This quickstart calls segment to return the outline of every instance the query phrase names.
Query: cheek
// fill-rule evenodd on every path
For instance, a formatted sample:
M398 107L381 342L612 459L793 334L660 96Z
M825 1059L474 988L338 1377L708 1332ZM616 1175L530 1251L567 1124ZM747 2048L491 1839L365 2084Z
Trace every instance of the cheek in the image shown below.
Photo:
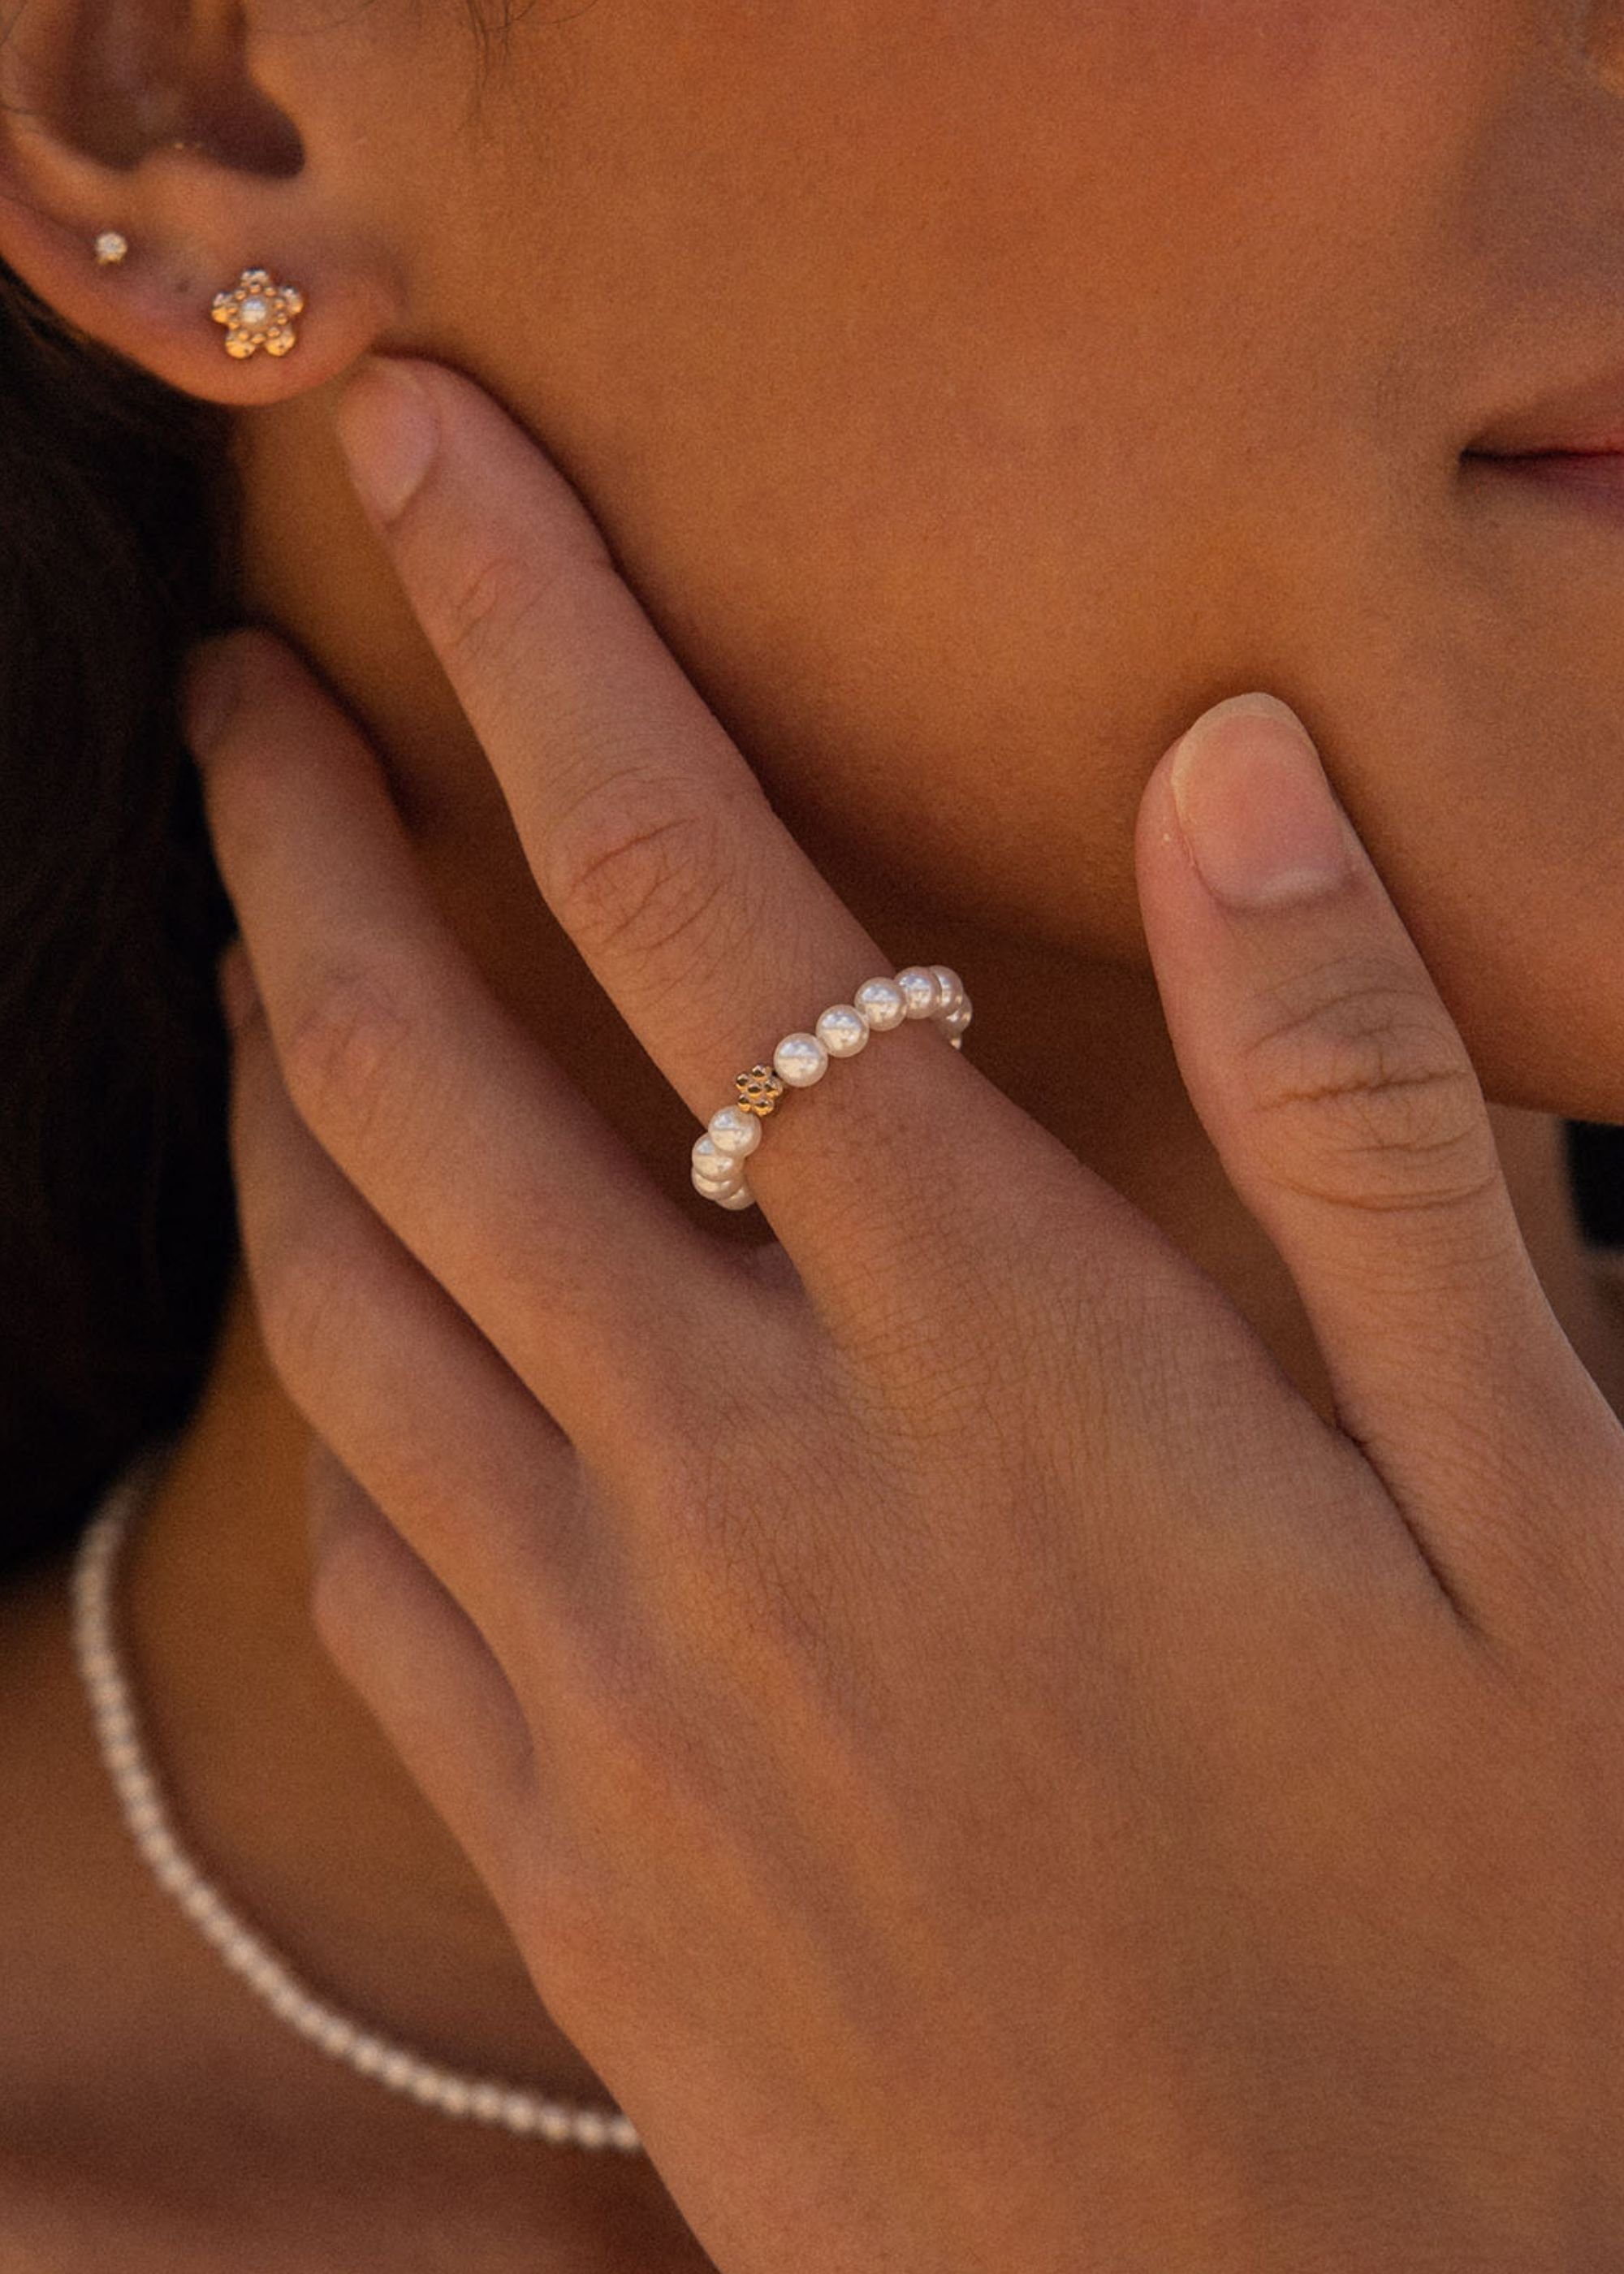
M441 313L440 344L533 414L612 506L619 490L684 520L766 576L822 548L887 600L905 568L1004 523L1015 542L1058 482L1154 528L1163 487L1185 527L1220 493L1213 469L1304 447L1414 359L1417 315L1438 279L1440 197L1464 161L1457 122L1484 100L1455 50L1472 48L1478 83L1504 44L1483 27L1508 0L1049 0L781 1L695 0L677 10L617 0L555 22L515 55L487 97L492 129L467 184L417 176L428 205L414 234L422 299ZM447 218L477 210L477 234Z
M616 0L553 25L505 95L531 112L498 124L477 188L488 244L526 250L500 268L425 214L425 286L445 319L435 349L487 380L560 451L680 660L756 761L779 809L837 885L858 896L854 836L883 871L1081 949L1142 960L1131 841L1141 782L1167 742L1207 700L1257 683L1297 699L1323 732L1376 857L1502 1096L1624 1060L1624 1025L1595 1005L1598 946L1624 925L1624 887L1600 878L1584 811L1602 716L1576 727L1566 797L1532 785L1523 752L1554 686L1547 645L1512 636L1453 547L1451 341L1475 324L1462 238L1494 224L1505 183L1485 159L1536 45L1526 0L1104 0L1063 8L987 0L954 11L855 0L652 8ZM491 296L519 267L533 328Z

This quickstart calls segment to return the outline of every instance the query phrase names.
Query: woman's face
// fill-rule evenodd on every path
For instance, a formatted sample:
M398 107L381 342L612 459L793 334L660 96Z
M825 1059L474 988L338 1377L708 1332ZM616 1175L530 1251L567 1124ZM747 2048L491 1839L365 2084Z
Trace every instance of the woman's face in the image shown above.
M477 50L457 11L373 5L311 19L303 0L263 43L261 82L283 104L401 266L403 345L459 362L523 416L581 486L658 621L816 857L860 840L876 870L1076 950L1143 962L1130 840L1141 782L1169 738L1207 699L1262 684L1301 708L1495 1096L1624 1119L1624 508L1464 454L1517 416L1613 373L1613 426L1624 445L1624 22L1568 0L535 0L474 85Z

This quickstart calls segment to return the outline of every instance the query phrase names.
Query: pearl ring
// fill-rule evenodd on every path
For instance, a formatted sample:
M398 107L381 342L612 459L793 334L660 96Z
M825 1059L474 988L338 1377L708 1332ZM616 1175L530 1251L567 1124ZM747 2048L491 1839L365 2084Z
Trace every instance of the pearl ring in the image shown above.
M834 1005L819 1014L814 1032L794 1031L779 1041L770 1065L758 1064L735 1077L736 1098L716 1111L691 1149L691 1177L695 1188L726 1209L741 1209L755 1202L744 1170L747 1158L761 1142L763 1120L775 1110L786 1088L808 1088L823 1079L831 1058L853 1057L866 1046L870 1032L892 1029L909 1019L936 1018L957 1049L972 1019L972 1005L958 975L946 966L910 966L893 976L870 978L857 989L851 1002Z

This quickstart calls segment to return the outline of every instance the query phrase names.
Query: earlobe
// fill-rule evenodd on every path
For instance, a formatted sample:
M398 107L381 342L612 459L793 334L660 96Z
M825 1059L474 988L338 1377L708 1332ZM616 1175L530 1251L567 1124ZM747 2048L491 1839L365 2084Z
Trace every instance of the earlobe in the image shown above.
M31 0L23 19L35 36L0 47L0 258L71 325L185 393L226 405L265 403L311 390L385 342L400 316L402 297L393 260L323 174L319 154L305 151L294 124L253 85L242 41L244 12L233 6L229 25L209 14L213 0L194 0L199 16L185 24L188 0ZM117 47L120 69L97 70L85 54L97 33ZM63 5L73 34L64 42L34 21Z

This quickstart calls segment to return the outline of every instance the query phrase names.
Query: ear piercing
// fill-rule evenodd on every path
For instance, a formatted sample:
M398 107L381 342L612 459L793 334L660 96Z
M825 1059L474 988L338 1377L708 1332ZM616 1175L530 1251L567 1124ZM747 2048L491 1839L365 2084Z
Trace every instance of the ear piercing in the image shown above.
M213 320L226 328L222 346L234 359L248 359L262 349L274 358L290 352L298 337L293 320L304 311L305 297L297 285L277 283L269 272L260 267L243 269L235 285L214 295L211 309ZM124 235L109 229L96 235L92 247L97 266L114 266L124 261L131 247Z
M285 355L296 345L297 335L292 321L304 309L304 296L296 285L278 285L267 269L248 268L242 271L235 286L214 295L212 305L213 320L227 328L222 344L227 353L238 360L250 358L262 348L274 358Z

